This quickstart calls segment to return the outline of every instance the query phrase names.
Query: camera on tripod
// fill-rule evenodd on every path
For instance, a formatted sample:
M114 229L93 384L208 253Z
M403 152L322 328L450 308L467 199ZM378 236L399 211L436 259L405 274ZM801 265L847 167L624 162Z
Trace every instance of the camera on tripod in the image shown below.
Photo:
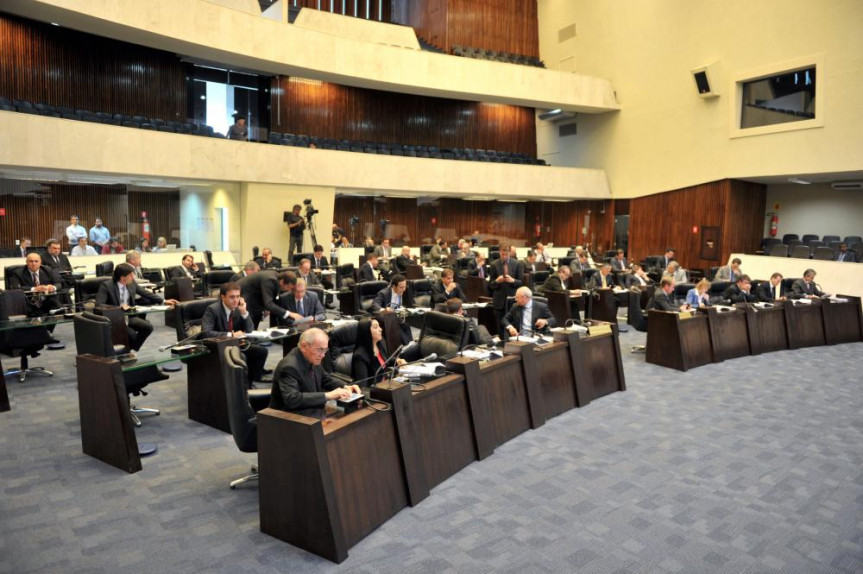
M303 203L306 207L305 216L308 220L313 216L319 213L319 210L315 208L312 204L312 200L307 198L303 200Z

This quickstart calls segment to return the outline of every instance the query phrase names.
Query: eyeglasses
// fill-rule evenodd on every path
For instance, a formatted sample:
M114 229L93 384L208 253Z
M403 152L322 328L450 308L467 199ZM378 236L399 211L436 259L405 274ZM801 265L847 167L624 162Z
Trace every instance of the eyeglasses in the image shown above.
M328 350L328 348L323 348L311 347L311 350L320 355L321 355L325 354Z

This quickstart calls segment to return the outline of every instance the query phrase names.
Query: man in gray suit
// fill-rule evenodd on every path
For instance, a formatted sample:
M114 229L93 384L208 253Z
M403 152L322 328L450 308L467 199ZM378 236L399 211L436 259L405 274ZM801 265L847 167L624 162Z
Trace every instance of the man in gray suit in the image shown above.
M387 280L392 272L392 265L391 260L393 254L389 238L383 238L380 245L379 245L374 248L374 253L378 258L378 267L384 279Z
M515 303L506 314L503 319L504 332L512 338L522 333L531 333L535 331L546 331L557 324L546 304L533 300L531 289L523 285L516 290Z
M736 283L738 279L743 273L740 267L742 261L738 258L734 258L729 265L720 267L714 279L716 281L728 281L732 283Z

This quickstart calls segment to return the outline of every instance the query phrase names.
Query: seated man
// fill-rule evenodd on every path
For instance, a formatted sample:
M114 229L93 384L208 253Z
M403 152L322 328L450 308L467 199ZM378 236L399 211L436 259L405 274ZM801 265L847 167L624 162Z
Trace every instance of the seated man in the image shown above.
M772 274L768 282L761 283L756 292L756 297L759 302L770 302L786 300L787 296L783 282L783 275L777 272Z
M86 237L79 237L77 241L77 245L72 248L70 255L73 256L89 256L98 254L93 247L88 245L88 241Z
M203 280L203 272L194 260L194 256L190 254L183 255L181 262L181 266L173 268L172 267L170 279L186 277L193 280Z
M30 251L31 243L31 239L26 236L22 236L19 241L19 245L15 246L12 248L10 256L15 257L26 257Z
M439 266L444 263L449 255L448 245L446 241L441 239L433 245L428 255L429 264L432 266Z
M633 265L633 273L626 275L625 282L625 287L630 288L634 287L651 285L655 282L649 277L648 277L643 268L639 265Z
M556 322L546 304L533 300L532 293L528 287L522 286L517 289L515 297L515 303L505 315L502 321L505 333L512 337L522 334L531 335L537 331L547 331L549 327L554 327Z
M407 279L401 275L397 274L392 276L390 286L379 291L374 300L370 309L371 313L376 313L384 311L396 311L407 306L405 293L407 288ZM400 324L402 344L408 344L412 339L412 334L409 326L402 321Z
M486 263L486 258L481 253L477 253L476 258L472 260L468 268L468 275L471 276L483 278L488 278L489 274L489 267Z
M115 267L112 276L112 281L101 283L96 298L97 304L121 308L125 311L140 303L147 304L162 304L163 298L137 285L135 281L135 270L130 264L122 263ZM153 325L142 315L132 315L127 318L127 328L131 351L138 351L153 331ZM168 304L173 306L177 302L169 299Z
M125 248L120 242L119 238L115 237L111 237L109 242L101 247L101 254L110 254L123 253L125 252Z
M260 265L255 261L249 261L244 264L243 269L239 272L231 276L230 281L233 282L238 282L244 278L260 271Z
M323 246L319 245L315 245L314 248L313 267L316 269L327 269L330 267L328 258L324 254L324 250Z
M378 256L380 272L384 280L387 280L392 272L392 264L391 260L393 255L389 237L381 240L381 245L374 247L374 254Z
M297 272L298 278L304 280L307 285L312 286L321 286L321 282L316 273L313 272L311 266L311 262L307 257L300 260Z
M42 266L40 254L34 252L27 255L26 260L26 267L21 269L9 279L7 285L7 289L17 289L32 292L28 299L29 314L45 314L62 306L56 294L61 287L59 279L50 269Z
M464 301L466 301L466 297L458 283L454 279L454 272L450 269L443 269L440 280L434 282L432 287L433 293L433 303L444 303L448 300L454 298Z
M201 332L201 338L241 337L254 330L252 319L241 294L240 286L233 282L227 282L220 287L220 301L214 303L207 308L202 319ZM258 381L262 379L268 351L265 347L253 344L244 351L250 381Z
M740 268L742 261L738 258L734 258L729 265L720 267L714 279L716 281L729 281L736 284L738 278L743 274Z
M629 268L629 264L627 260L623 249L618 249L615 256L611 261L611 265L613 270L619 272L626 272Z
M756 299L754 293L751 292L751 280L748 275L745 274L738 276L736 282L728 287L723 293L723 298L730 300L731 304L738 303L748 303L755 302Z
M613 288L615 284L614 278L611 272L612 266L608 263L604 263L598 272L594 273L587 284L587 288L592 290L602 288Z
M836 261L841 262L856 262L856 257L853 251L849 251L847 244L843 242L839 246L839 252L836 257Z
M536 268L537 258L536 254L533 250L529 250L525 259L522 262L525 272L535 273L537 269Z
M536 254L536 263L544 263L550 266L552 263L552 258L546 250L544 245L539 241L535 246L534 250Z
M671 277L675 283L687 283L687 274L685 270L675 261L671 261L668 265L665 272L663 273L663 277Z
M271 397L270 408L291 412L312 417L322 417L327 400L343 400L349 398L352 393L361 393L358 385L348 385L344 386L322 368L321 363L328 350L328 336L320 329L312 328L305 331L300 337L298 346L290 351L278 364L275 370Z
M261 256L255 259L261 269L277 269L281 267L282 263L280 259L273 256L272 251L269 247L264 247L261 252Z
M282 300L286 299L285 307L288 315L285 322L289 325L299 322L316 321L322 321L326 319L326 313L316 294L312 292L307 292L306 287L306 282L301 278L296 278L292 296L279 299Z
M817 272L813 269L808 269L804 271L804 277L795 281L792 285L793 298L816 298L825 296L825 293L820 290L818 286L813 280Z
M571 274L571 268L567 265L559 265L556 274L550 274L542 287L543 292L569 292L568 284Z
M576 254L576 256L571 260L570 265L571 271L574 273L578 272L581 273L592 268L592 266L588 258L586 253L582 250L581 254Z
M413 265L414 261L411 255L410 247L406 245L402 247L401 254L396 257L394 272L401 274L405 274L409 265Z
M446 301L447 313L452 315L456 315L465 318L468 323L469 334L468 345L486 345L493 342L493 338L485 326L479 325L471 318L465 316L461 300L454 298Z
M373 253L366 255L366 261L360 268L358 274L358 281L359 283L377 280L377 273L378 257Z
M73 274L73 269L68 257L61 252L61 245L59 240L51 238L47 241L46 245L47 251L47 255L42 262L42 265L60 279L65 287L74 287L76 279ZM78 276L83 278L83 275Z
M646 310L659 310L673 312L685 311L690 309L690 305L686 303L676 306L673 301L672 296L674 289L674 280L669 277L663 277L660 282L659 289L656 289L655 293L646 306Z

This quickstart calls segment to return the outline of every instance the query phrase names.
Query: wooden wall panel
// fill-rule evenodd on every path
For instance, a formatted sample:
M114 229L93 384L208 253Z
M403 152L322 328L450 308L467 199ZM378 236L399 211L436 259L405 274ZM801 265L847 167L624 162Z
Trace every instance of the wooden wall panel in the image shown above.
M158 192L127 192L126 185L104 185L53 183L16 180L0 180L0 206L6 209L6 217L0 217L0 249L10 249L21 236L29 236L34 246L44 245L46 240L53 237L62 240L63 250L69 249L64 233L71 214L78 214L82 225L89 230L97 216L114 235L119 236L127 249L136 245L140 234L140 223L139 212L143 208L150 212L150 219L153 233L161 234L161 229L179 228L179 190L169 190Z
M448 0L447 29L447 45L442 47L450 51L453 45L469 46L530 56L539 58L538 23L537 5L536 0L489 0L478 2L474 0Z
M522 107L435 98L371 90L297 78L278 77L273 79L272 94L271 131L340 139L446 147L471 148L515 152L536 157L536 134L534 109Z
M526 217L527 236L533 243L536 238L535 227L538 221L541 225L541 234L539 238L543 243L552 243L556 246L582 245L596 252L603 252L610 248L613 236L613 212L610 200L581 200L568 202L528 202Z
M447 34L447 24L448 0L393 0L392 17L393 22L413 27L419 37L431 44L448 51Z
M0 13L0 96L80 109L156 117L166 120L184 121L187 115L185 70L178 57L169 53L78 32Z
M724 264L732 251L740 250L754 253L760 244L766 188L762 185L730 180L721 180L678 190L632 199L630 203L631 212L629 244L631 260L638 261L649 255L662 254L667 246L677 248L677 258L686 269L703 269ZM720 254L718 260L701 259L701 229L706 226L720 227Z
M179 244L180 216L180 202L179 191L175 189L161 189L157 191L128 191L128 232L135 242L141 237L141 211L147 211L150 225L151 246L155 246L157 237L164 236L171 243ZM204 246L196 246L202 250L207 248Z

